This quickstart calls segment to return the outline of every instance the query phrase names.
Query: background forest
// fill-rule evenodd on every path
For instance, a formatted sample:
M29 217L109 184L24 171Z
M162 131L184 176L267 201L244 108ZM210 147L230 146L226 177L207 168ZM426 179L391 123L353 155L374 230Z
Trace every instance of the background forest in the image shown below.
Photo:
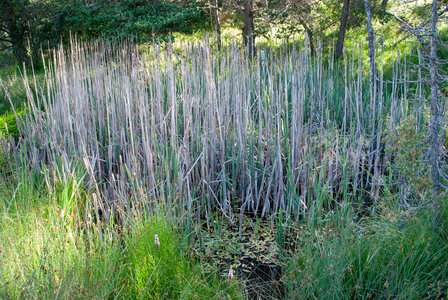
M194 1L116 0L0 0L0 299L36 298L247 299L445 299L448 294L447 96L448 46L448 2L432 0L200 0Z

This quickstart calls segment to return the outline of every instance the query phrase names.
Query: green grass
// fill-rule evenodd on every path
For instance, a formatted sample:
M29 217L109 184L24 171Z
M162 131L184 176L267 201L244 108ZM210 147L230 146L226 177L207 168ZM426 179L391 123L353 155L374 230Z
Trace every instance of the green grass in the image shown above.
M57 188L49 189L40 176L26 177L27 173L18 168L14 182L0 184L0 282L0 297L5 299L28 298L32 299L63 298L89 299L94 298L167 299L232 299L245 298L238 281L229 284L222 269L207 274L194 256L190 255L184 237L174 224L162 214L137 214L121 227L113 223L100 227L103 235L99 235L93 216L87 215L83 222L75 222L74 209L64 210L64 205L70 198L79 199L73 185L75 180L56 183ZM349 206L325 213L319 220L310 219L303 231L298 232L295 253L286 257L282 282L286 290L285 299L384 298L411 299L445 297L448 291L448 206L445 200L441 226L437 229L432 226L432 213L422 210L415 213L397 210L394 203L379 202L374 205L377 211L359 221ZM158 249L155 244L156 233L161 243ZM290 227L295 230L300 227Z
M17 122L16 116L15 112L10 110L1 115L0 116L0 137L4 136L5 137L9 136L14 138L18 138L19 136L19 130ZM24 106L16 108L17 117L21 118L26 110L27 109Z
M101 227L103 234L99 235L94 219L88 214L83 222L75 222L74 210L66 211L63 205L69 198L78 198L72 186L73 180L61 185L51 193L45 186L42 179L16 177L18 181L12 185L0 184L0 283L0 298L5 299L27 298L32 299L67 298L89 299L97 298L172 299L236 299L244 297L237 283L229 284L224 276L217 271L213 273L204 273L199 262L191 259L188 251L185 247L184 238L171 222L160 215L141 215L126 227L119 229L113 226ZM155 233L160 237L160 249L156 248L154 241Z
M11 101L15 109L20 109L21 106L26 103L27 99L26 90L24 83L23 76L23 69L16 65L12 65L8 67L0 69L0 116L2 116L6 113L12 111L11 106ZM32 70L27 70L26 81L32 86L34 86L34 80L36 80L37 84L42 84L44 77L44 69L38 69L34 71L34 76ZM10 99L9 101L8 96Z
M445 298L448 292L448 230L447 205L445 205L442 226L436 230L432 224L432 215L426 211L420 211L416 213L405 213L391 209L381 204L381 210L370 217L356 222L351 214L346 217L329 218L327 223L299 242L298 252L289 257L288 268L284 278L287 289L287 298L296 299L300 298L315 299L384 299L389 298L400 299Z
M154 299L158 298L185 299L211 299L238 298L242 297L241 291L238 291L238 286L228 284L225 271L218 273L206 274L194 256L182 244L182 239L178 232L174 231L174 227L163 215L159 215L144 219L133 226L127 240L129 256L128 260L131 271L130 279L133 285L129 287L129 295L135 299ZM155 244L155 237L156 233L160 242L159 250Z

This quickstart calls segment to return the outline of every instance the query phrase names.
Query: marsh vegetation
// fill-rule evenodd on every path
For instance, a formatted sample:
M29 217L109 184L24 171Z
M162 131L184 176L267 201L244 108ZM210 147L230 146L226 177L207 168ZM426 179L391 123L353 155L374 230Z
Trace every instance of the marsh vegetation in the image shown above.
M352 42L337 56L333 45L309 41L309 35L299 41L259 44L251 51L235 43L218 44L207 36L195 42L142 44L104 40L82 41L76 38L43 54L42 69L24 68L2 83L4 97L12 108L0 117L0 298L30 298L255 299L361 298L444 299L448 292L448 207L445 189L446 84L433 78L430 55L418 42L390 54L377 42L374 54L364 41ZM438 105L433 108L434 83L439 91ZM447 66L441 64L437 70L442 78ZM437 43L436 56L446 51Z

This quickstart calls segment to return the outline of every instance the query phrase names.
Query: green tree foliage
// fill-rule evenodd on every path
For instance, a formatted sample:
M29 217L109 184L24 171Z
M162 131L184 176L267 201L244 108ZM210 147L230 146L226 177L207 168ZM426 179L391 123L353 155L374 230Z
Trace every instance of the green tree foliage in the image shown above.
M0 0L0 42L10 46L13 54L19 61L28 61L29 57L26 45L29 32L29 24L33 17L31 13L31 9L33 5L29 0Z
M158 0L126 0L122 1L114 0L86 0L82 1L68 0L0 0L0 43L7 48L11 48L13 56L19 61L28 62L32 53L37 54L41 48L53 47L62 41L67 41L71 33L86 39L97 37L102 37L116 39L126 39L130 38L142 41L150 40L155 37L165 37L172 32L192 32L194 28L201 20L201 13L192 0L186 3Z
M186 6L181 6L171 2L158 0L147 1L141 0L127 0L123 1L111 0L96 0L88 3L79 1L66 1L61 7L62 17L60 22L65 33L71 31L76 33L83 37L95 37L99 36L117 38L133 38L144 41L150 40L155 36L163 36L175 31L178 32L191 32L194 24L199 22L201 14L193 2Z
M268 5L260 12L260 16L257 20L257 33L266 37L269 37L269 31L273 23L277 29L275 38L287 38L293 34L305 30L310 36L312 34L315 22L312 17L313 11L316 9L318 2L309 0L291 1L283 1L274 0L268 1Z

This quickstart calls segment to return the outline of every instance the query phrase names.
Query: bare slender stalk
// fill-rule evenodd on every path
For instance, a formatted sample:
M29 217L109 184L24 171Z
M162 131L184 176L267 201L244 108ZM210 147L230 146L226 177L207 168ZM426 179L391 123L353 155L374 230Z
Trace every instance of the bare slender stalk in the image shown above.
M344 52L344 68L339 72L333 59L324 63L321 43L312 56L305 41L302 48L259 49L255 57L235 45L223 48L218 56L207 42L196 45L184 45L181 52L155 44L145 55L139 54L137 46L128 44L114 45L99 41L86 45L73 40L70 49L59 48L53 52L51 63L45 66L45 89L27 87L29 112L24 119L22 146L32 167L38 169L43 165L62 166L60 173L69 172L73 165L83 164L87 175L83 183L94 190L96 199L90 206L98 210L98 217L108 218L113 212L127 215L137 213L143 202L145 208L163 207L169 216L191 223L204 219L209 227L218 214L233 225L247 213L274 219L281 210L287 218L299 219L313 208L313 214L344 202L368 196L363 193L372 186L369 164L374 170L376 178L380 178L383 171L379 166L381 124L385 111L390 111L390 126L395 126L406 103L398 100L399 82L382 83L390 98L371 102L362 95L366 87L363 81L361 47Z

